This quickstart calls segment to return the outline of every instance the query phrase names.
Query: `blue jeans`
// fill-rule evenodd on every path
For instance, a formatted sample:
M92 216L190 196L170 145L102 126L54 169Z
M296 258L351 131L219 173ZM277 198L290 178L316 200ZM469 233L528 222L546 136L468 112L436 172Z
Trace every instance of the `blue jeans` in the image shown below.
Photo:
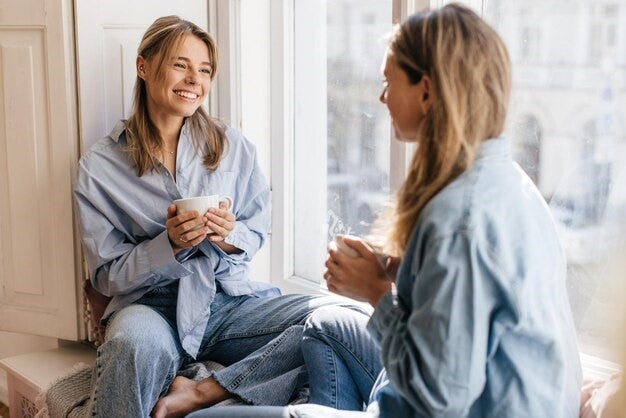
M349 412L344 410L363 411L363 406L368 403L371 390L378 375L383 368L378 347L365 328L370 317L365 312L335 306L319 308L310 315L304 326L302 349L309 373L310 399L311 404L295 405L284 407L230 406L203 409L187 416L191 418L233 417L268 418L286 418L290 417L305 418L315 417L324 418L369 418L378 416L377 410L365 412Z
M227 367L213 374L213 378L229 392L254 405L285 405L308 380L300 345L305 321L313 310L323 306L352 306L332 297L316 297L304 295L288 295L271 298L259 298L248 295L232 297L218 291L211 305L211 314L197 360L213 360ZM183 366L193 361L183 350L178 340L175 322L177 283L153 290L135 303L114 314L107 327L105 341L98 349L90 407L93 416L106 417L147 417L160 396L165 394L177 371Z
M369 316L361 312L345 308L333 307L334 308L322 307L314 312L306 322L303 335L302 350L309 374L310 390L310 402L316 404L344 410L362 411L369 401L370 393L378 375L383 367L379 348L366 329Z

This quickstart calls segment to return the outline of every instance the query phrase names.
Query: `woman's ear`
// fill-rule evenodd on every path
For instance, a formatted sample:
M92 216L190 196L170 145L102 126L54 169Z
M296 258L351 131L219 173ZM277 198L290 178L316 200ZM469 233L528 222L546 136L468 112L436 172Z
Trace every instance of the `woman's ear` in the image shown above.
M421 90L421 94L419 102L421 106L425 115L429 111L431 107L434 100L434 93L433 89L432 80L429 76L424 74L421 79L419 83L422 87Z
M137 76L142 79L145 80L146 68L146 63L144 57L140 55L138 55L136 59L136 66Z

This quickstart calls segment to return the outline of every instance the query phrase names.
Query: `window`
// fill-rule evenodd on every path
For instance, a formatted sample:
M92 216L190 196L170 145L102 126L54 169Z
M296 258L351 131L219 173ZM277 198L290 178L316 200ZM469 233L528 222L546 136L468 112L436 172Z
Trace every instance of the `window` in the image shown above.
M383 36L391 30L391 22L429 5L441 6L445 0L288 0L268 2L270 20L267 50L271 56L270 97L259 100L250 109L270 104L271 176L274 202L271 265L271 279L286 291L318 291L327 243L336 233L364 234L372 217L404 177L411 151L391 140L387 111L378 101L380 89L379 67L385 46ZM480 12L501 33L513 61L514 83L506 135L512 139L514 157L537 185L554 213L569 261L567 285L582 352L609 359L612 315L617 309L608 295L615 293L616 277L609 269L609 263L621 238L620 231L626 215L626 140L623 105L626 93L626 0L511 2L503 0L473 0L464 2ZM259 82L253 64L250 68L249 90ZM259 37L255 31L248 38L255 48L260 47ZM242 7L254 1L242 1Z
M568 258L568 291L578 333L581 352L611 360L610 348L615 325L616 300L610 296L617 290L620 277L611 270L621 238L620 230L626 218L626 190L623 186L626 161L626 138L624 118L618 103L625 103L626 96L626 1L532 2L509 2L505 0L489 0L482 3L483 16L498 30L508 47L513 64L514 88L507 135L512 138L514 156L538 187L553 211ZM542 59L533 59L538 52L519 46L520 32L524 41L531 39L541 40L542 44L533 41L531 49L543 48Z
M381 89L380 67L386 45L385 35L392 29L392 0L294 0L294 24L294 165L294 275L319 283L322 276L327 243L338 233L361 235L367 234L376 214L389 198L390 124L387 110L378 100Z

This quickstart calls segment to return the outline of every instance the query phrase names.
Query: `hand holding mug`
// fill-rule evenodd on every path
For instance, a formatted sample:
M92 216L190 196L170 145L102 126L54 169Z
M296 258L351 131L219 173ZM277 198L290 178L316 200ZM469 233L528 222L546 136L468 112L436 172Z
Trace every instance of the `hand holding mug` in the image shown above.
M329 291L361 301L367 301L375 307L382 295L391 289L391 284L387 277L385 269L381 264L375 252L364 240L354 237L341 236L336 242L336 246L329 246L328 257L325 264L327 269L324 275Z
M203 218L206 220L205 225L213 232L208 236L209 240L216 243L224 240L234 228L236 219L234 215L230 210L228 203L221 201L218 208L210 207Z
M200 216L198 212L194 210L178 214L176 205L173 204L168 207L167 212L166 228L168 233L168 237L174 251L174 253L178 253L181 249L192 247L197 245L205 239L210 230L205 224L206 220Z
M208 236L212 242L222 242L234 227L234 215L228 211L232 204L232 199L228 196L223 196L215 195L176 199L168 210L168 220L166 224L170 241L176 254L181 249L197 245Z

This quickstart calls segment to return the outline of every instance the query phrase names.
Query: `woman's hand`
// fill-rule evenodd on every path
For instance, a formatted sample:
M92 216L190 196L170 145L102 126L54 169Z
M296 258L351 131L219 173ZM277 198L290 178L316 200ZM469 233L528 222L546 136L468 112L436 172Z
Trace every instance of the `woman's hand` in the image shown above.
M361 301L366 301L375 307L382 296L391 289L391 283L388 278L374 251L362 240L343 237L344 243L358 252L358 257L351 257L338 250L330 248L326 262L327 269L324 275L329 291Z
M393 282L395 282L395 281L401 260L401 258L397 257L388 256L386 259L385 272L387 279Z
M226 238L234 228L236 219L233 213L230 212L228 205L224 202L220 202L219 208L210 208L204 216L206 226L213 232L208 235L209 240L213 242L225 252L228 254L237 254L242 252L242 250L224 241Z
M204 216L206 226L214 233L209 234L209 240L213 242L222 242L228 236L235 226L235 215L229 211L228 205L224 202L220 202L219 208L209 208L209 209Z
M177 216L176 206L172 204L168 207L167 214L166 227L170 243L175 255L183 249L195 246L202 242L206 237L209 232L209 228L205 224L206 220L202 217L200 217L197 211L191 211Z

